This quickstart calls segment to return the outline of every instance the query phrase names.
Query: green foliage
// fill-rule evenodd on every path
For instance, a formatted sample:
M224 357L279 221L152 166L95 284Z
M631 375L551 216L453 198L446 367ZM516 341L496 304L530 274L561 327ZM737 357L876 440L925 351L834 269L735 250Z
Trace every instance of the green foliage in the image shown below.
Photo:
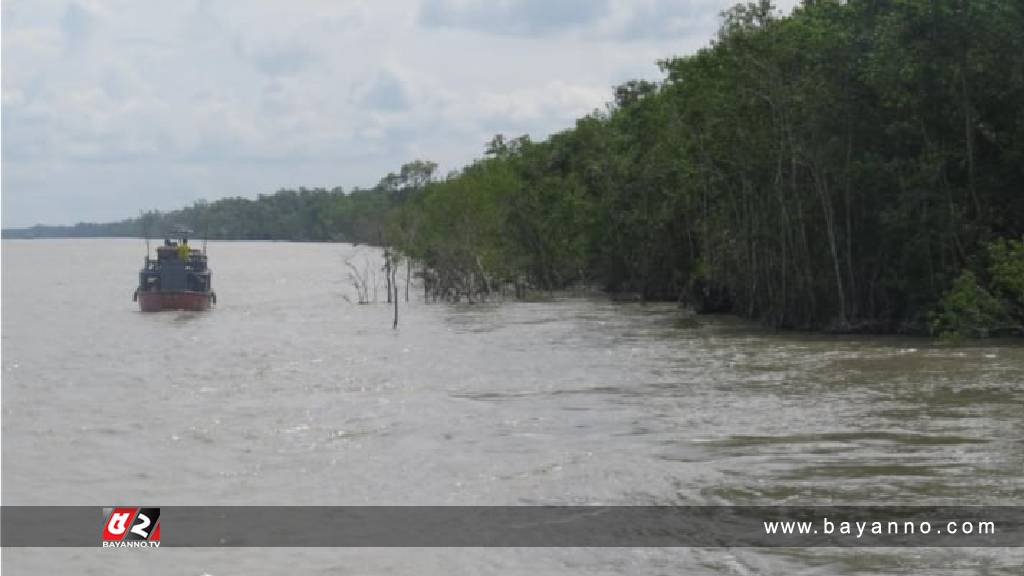
M989 262L988 272L991 279L990 283L992 293L1001 299L1001 304L1005 311L1008 323L1006 332L1024 335L1024 241L1018 240L1000 240L990 243L987 247Z
M411 194L423 188L433 176L437 164L418 160L402 166L399 173L386 175L377 186L367 190L356 189L346 194L341 188L281 190L273 194L261 194L254 200L240 197L226 198L211 202L200 200L192 206L169 212L147 211L138 218L104 224L83 223L68 227L40 226L19 230L4 230L4 238L65 237L159 237L173 234L180 228L190 229L196 236L214 239L316 241L344 241L356 243L382 243L391 213Z
M965 270L953 284L952 288L945 293L931 317L931 330L945 340L956 342L966 338L985 337L1002 324L1007 314L1001 303L979 284L977 279L971 271Z
M986 253L988 261L987 273L990 280L986 287L972 271L964 270L949 290L945 292L930 316L932 332L947 340L958 341L967 338L985 337L993 334L1020 333L1024 324L1024 241L999 239L986 245Z
M967 264L985 257L985 239L1020 236L1024 222L1024 126L1024 5L996 1L910 0L870 2L808 1L787 18L780 18L766 1L743 5L728 11L717 41L694 55L663 61L664 82L632 81L615 89L613 104L542 143L497 137L487 148L487 171L471 168L443 184L468 194L489 188L494 210L483 210L491 232L477 249L488 252L481 275L526 278L531 285L548 288L586 281L649 298L679 299L705 311L730 311L784 327L922 331L937 304L940 331L983 332L1019 294L1015 267L993 264L991 287L960 274ZM423 201L448 203L420 222L438 238L460 237L468 223L457 217L458 203L437 193ZM494 187L489 174L511 175L505 185ZM419 249L437 251L422 234Z
M926 331L963 336L1020 330L1024 320L1022 242L991 239L1024 237L1024 50L1024 3L1001 0L896 0L862 1L808 0L783 19L765 0L727 10L717 39L695 54L662 61L663 81L630 81L615 89L610 104L543 142L497 136L486 146L484 158L438 182L433 163L414 161L366 191L287 190L255 200L227 199L160 216L160 222L185 221L215 237L386 242L424 263L430 280L443 297L471 297L505 282L552 289L583 283L654 299L676 299L703 311L728 311L781 327ZM138 235L139 221L124 221L105 230ZM78 232L95 234L97 225L84 225Z
M990 262L988 270L992 280L992 285L996 293L1009 300L1011 304L1019 308L1024 306L1024 241L1016 240L999 240L988 245L987 249Z

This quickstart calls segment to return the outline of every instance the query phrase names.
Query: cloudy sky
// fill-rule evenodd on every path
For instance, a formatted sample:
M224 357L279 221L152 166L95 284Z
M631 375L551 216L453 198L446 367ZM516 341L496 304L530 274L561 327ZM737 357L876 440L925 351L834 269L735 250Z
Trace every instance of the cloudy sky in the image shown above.
M493 134L544 136L571 125L574 119L604 105L614 85L633 78L659 78L656 59L692 52L708 42L717 28L719 12L733 2L726 0L188 0L149 2L134 0L2 0L2 218L4 227L113 220L133 216L143 209L175 209L198 199L272 192L283 187L371 186L384 174L415 158L435 160L445 172L473 160ZM782 0L777 4L786 9L796 0Z

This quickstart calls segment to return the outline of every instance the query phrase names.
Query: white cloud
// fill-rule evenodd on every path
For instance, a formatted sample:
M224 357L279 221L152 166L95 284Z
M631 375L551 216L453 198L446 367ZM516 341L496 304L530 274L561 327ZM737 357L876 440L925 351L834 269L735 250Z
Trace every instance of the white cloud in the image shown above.
M542 138L609 100L612 86L634 77L658 77L655 60L696 49L713 37L719 12L730 1L591 0L397 0L393 2L312 0L302 2L209 0L145 3L134 0L5 0L2 5L3 225L10 226L123 218L149 208L171 209L201 197L250 196L288 186L368 185L416 156L440 162L442 173L474 159L495 132Z
M420 11L421 21L427 26L467 28L508 35L537 36L564 33L591 25L603 17L608 8L608 0L564 0L558 1L538 0L425 0Z
M500 118L512 124L541 120L552 116L574 118L582 116L602 106L608 99L607 90L581 85L573 85L557 80L542 86L507 92L485 92L479 95L477 108L483 117Z

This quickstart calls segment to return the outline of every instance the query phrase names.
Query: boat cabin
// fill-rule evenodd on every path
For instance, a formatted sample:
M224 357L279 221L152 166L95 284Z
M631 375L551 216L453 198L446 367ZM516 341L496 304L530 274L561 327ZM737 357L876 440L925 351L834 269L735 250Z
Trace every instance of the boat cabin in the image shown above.
M143 292L158 291L164 292L173 291L209 292L212 288L210 271L207 266L207 256L199 250L189 247L185 238L177 242L167 239L162 246L157 247L156 259L151 258L147 254L143 268L140 272L139 290Z

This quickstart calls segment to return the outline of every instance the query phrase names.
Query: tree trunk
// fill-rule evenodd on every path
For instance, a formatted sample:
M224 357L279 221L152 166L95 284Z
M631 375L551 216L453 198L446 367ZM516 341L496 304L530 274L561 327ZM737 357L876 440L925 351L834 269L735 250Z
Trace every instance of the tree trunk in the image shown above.
M390 283L390 285L394 287L394 295L393 302L394 306L393 329L397 329L398 323L398 288L395 276L396 274L396 269L394 266L392 269L392 277ZM390 293L389 298L390 300Z
M391 303L392 299L392 266L390 249L389 251L386 247L384 251L385 265L385 270L387 293L387 303Z
M411 258L407 257L406 283L405 290L405 301L408 302L409 300L409 293L411 278Z
M823 209L833 263L836 280L837 295L839 307L840 322L844 327L847 323L846 303L838 252L833 220L833 213L826 182L823 175L819 174L817 168L813 169L815 184Z

